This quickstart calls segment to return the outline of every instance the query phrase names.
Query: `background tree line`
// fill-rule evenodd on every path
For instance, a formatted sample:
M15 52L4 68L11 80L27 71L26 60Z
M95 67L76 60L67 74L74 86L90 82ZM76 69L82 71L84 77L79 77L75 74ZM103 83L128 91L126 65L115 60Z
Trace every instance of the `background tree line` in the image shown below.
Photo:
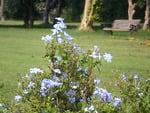
M90 5L92 2L93 1L95 1L95 5L93 10L94 12L92 15L92 21L105 22L111 22L115 19L127 19L128 17L128 6L129 1L132 1L135 6L134 8L135 10L133 17L133 18L137 18L142 20L143 23L144 21L146 5L146 1L150 1L150 0L4 0L4 15L5 19L24 19L24 22L27 27L28 25L32 27L33 23L33 20L43 20L44 24L45 23L53 22L54 17L61 16L65 19L66 22L79 22L82 20L83 16L84 12L83 14L84 7L86 2L84 1L89 1ZM90 8L92 7L90 6L89 6ZM28 21L29 19L29 23Z

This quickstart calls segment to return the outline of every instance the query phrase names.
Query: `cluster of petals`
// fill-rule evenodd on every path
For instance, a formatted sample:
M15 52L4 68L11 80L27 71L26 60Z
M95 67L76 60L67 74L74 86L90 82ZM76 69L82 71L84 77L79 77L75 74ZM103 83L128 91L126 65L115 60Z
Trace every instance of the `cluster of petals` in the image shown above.
M42 38L40 39L44 41L46 45L53 40L52 36L48 35L44 36L42 36Z
M56 81L49 79L45 78L41 81L41 85L40 92L42 96L46 96L46 94L49 90L50 89L55 88L53 87L57 87L63 84L58 81Z
M92 113L90 112L95 113L99 113L95 110L94 105L90 105L89 107L85 107L84 110L84 112Z
M120 107L122 100L119 98L115 98L113 103L113 107Z
M93 93L94 97L100 101L106 102L107 103L111 102L112 98L112 94L110 93L106 90L102 88L98 88L97 86L97 91L96 89Z
M112 57L111 54L107 53L106 52L103 56L104 60L107 62L111 62L112 61Z
M97 54L96 52L92 52L91 56L90 54L89 56L95 59L98 58L100 60L102 56L101 57L100 53Z
M35 68L37 67L33 68L30 68L30 74L34 74L43 73L43 72L44 71L39 68Z

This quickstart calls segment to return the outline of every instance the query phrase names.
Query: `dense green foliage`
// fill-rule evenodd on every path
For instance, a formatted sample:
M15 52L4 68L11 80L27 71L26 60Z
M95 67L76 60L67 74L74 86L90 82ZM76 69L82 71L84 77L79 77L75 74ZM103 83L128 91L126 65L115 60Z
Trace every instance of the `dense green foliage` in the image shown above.
M121 19L122 18L128 18L128 12L127 14L128 8L128 4L127 0L119 0L121 1L115 0L97 0L95 14L96 12L96 17L95 17L97 21L105 21L109 22L117 18ZM65 0L65 2L63 2L63 6L62 17L67 21L74 21L78 22L81 20L83 12L84 6L84 0ZM4 13L5 18L8 19L22 19L23 17L23 8L22 0L5 0ZM132 1L135 2L136 2L136 11L134 17L135 18L139 18L143 20L144 19L145 7L145 1L137 0ZM39 12L40 7L42 10L43 8L45 3L41 0L36 0L35 5L37 12L35 13L36 17L36 19L41 19L42 14L41 11ZM50 13L50 18L52 14L53 16L53 10L51 10ZM57 8L55 7L55 5L53 9Z

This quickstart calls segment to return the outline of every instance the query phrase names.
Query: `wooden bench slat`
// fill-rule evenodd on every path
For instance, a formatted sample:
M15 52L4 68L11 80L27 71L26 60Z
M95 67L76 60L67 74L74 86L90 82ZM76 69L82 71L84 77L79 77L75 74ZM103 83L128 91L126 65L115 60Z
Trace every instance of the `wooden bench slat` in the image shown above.
M138 30L138 26L139 26L141 20L139 19L135 19L130 21L125 19L119 19L121 20L117 19L113 21L115 22L112 23L112 27L106 27L102 29L105 31L130 31L130 33L133 29L133 31L136 30L137 31ZM133 28L134 27L136 28Z

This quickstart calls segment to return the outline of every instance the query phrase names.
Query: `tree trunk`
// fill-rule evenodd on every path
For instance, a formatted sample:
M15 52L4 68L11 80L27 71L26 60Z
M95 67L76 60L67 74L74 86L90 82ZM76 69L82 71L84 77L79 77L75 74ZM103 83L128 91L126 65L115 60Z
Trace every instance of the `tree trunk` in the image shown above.
M146 0L146 4L145 15L145 21L143 26L143 30L145 30L150 29L150 0Z
M45 6L46 5L43 17L43 22L44 24L48 24L49 22L49 17L50 5L51 0L46 0Z
M92 30L93 22L92 17L94 13L96 5L96 0L85 0L85 4L84 9L83 16L80 26L79 30L89 31Z
M56 8L56 17L60 17L61 16L62 8L62 0L58 0L58 4Z
M4 2L3 0L0 0L0 20L4 20L3 14L3 10Z
M34 19L34 4L35 0L23 0L23 14L24 22L24 26L25 28L32 27L33 27Z
M135 2L133 5L132 0L128 0L128 20L132 20L133 18L133 16L135 12Z

